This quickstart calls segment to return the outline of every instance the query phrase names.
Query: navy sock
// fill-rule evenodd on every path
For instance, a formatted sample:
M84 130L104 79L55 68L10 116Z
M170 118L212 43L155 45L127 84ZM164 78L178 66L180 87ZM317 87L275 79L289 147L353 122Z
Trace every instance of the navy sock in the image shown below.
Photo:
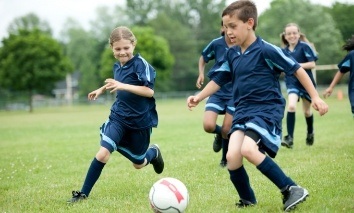
M307 133L311 134L312 132L313 134L313 124L314 122L313 115L309 116L311 117L304 117L306 118L307 128Z
M287 124L287 128L288 136L289 134L292 138L294 134L295 122L296 118L295 116L295 112L287 112L287 120L286 118Z
M230 175L230 179L237 191L241 199L254 203L256 203L256 200L255 195L250 185L249 178L245 169L244 168L243 164L241 167L235 170L228 170Z
M226 162L227 161L226 156L228 150L229 140L230 139L222 139L222 158L221 160Z
M217 124L213 133L217 134L221 134L221 126L218 125Z
M151 146L147 151L145 157L147 160L147 164L145 165L148 165L153 158L154 160L157 156L157 150L155 148L151 148Z
M282 190L288 186L291 186L296 185L292 179L285 175L283 171L281 169L270 157L266 156L266 157L262 163L257 166L258 171L259 170L269 179L281 190Z
M105 163L103 163L94 158L89 168L83 185L81 191L82 192L87 196L89 196L91 190L98 179L105 165Z

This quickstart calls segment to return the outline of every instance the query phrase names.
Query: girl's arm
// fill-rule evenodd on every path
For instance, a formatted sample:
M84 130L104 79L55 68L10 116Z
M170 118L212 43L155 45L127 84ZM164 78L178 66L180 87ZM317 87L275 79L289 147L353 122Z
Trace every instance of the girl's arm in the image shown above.
M207 96L208 97L213 94L220 89L220 86L217 84L212 80L204 87L204 88L201 92L194 96L189 96L187 100L187 105L190 110L193 108L191 107L196 107L200 101L204 100Z
M204 60L203 56L200 56L198 64L199 74L196 84L196 86L199 90L201 88L204 82L204 73L206 62Z
M342 78L344 74L345 73L343 73L339 71L338 70L334 77L329 87L325 90L323 94L324 98L325 98L329 97L332 93L334 88L336 85Z
M112 93L116 91L121 90L127 91L144 97L151 97L154 95L154 91L150 88L145 86L138 86L127 84L122 83L113 79L110 78L105 80L106 86L105 84L105 89L110 90L111 90L110 92Z
M299 63L302 68L307 69L312 69L316 67L316 65L315 61L309 61L311 62Z

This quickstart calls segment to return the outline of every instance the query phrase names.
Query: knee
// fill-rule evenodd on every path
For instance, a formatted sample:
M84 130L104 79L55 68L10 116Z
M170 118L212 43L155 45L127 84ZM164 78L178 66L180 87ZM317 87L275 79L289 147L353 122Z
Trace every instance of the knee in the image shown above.
M107 162L109 159L111 153L105 148L101 147L101 148L96 155L96 159L101 162L103 163L107 163Z
M241 155L245 157L247 160L251 159L251 158L253 155L254 150L250 147L248 146L242 146L241 151Z
M288 106L288 111L291 112L295 112L296 110L296 105L290 104Z
M134 168L136 169L140 169L144 167L144 165L142 164L135 164L133 163Z
M308 109L304 111L305 117L307 118L312 116L312 114L311 109Z
M203 128L204 126L204 131L210 133L214 132L215 128L216 125L211 123L204 123Z

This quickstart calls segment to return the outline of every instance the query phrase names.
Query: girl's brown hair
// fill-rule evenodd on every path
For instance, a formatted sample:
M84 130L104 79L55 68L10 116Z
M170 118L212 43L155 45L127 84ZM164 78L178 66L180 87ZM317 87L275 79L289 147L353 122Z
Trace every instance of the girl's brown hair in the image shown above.
M134 46L135 45L137 44L137 40L136 38L130 29L124 26L120 26L116 28L111 32L111 34L109 38L109 42L110 46L113 46L113 43L120 40L124 39L126 40L130 40Z

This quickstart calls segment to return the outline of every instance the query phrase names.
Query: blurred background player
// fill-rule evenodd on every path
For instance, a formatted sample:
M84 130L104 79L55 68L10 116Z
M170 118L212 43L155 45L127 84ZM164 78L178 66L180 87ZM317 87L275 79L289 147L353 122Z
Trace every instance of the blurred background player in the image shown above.
M111 34L109 39L109 43L115 57L119 62L114 64L113 69L114 79L106 79L104 86L88 94L88 100L96 100L104 91L109 90L116 93L116 99L111 108L109 118L102 126L100 132L101 139L100 144L101 146L89 168L84 182L81 191L72 191L72 198L67 201L69 203L74 203L87 198L96 182L100 176L105 165L108 161L112 152L117 151L133 163L134 168L140 169L151 163L157 175L164 171L164 162L159 148L156 144L149 147L152 128L157 126L158 120L154 96L155 71L153 67L143 58L139 54L133 55L137 41L133 33L126 27L122 26L114 29Z
M213 145L213 150L218 153L222 148L222 157L220 163L220 167L225 167L227 163L226 159L226 155L228 148L228 137L227 135L230 129L232 121L232 117L234 110L232 106L232 93L231 86L232 88L231 82L221 87L219 91L209 97L206 104L205 109L203 121L203 125L205 132L215 134ZM199 89L201 88L204 82L204 74L206 63L214 59L214 64L207 74L210 79L217 73L216 69L221 65L224 58L224 54L229 48L232 44L229 38L224 35L223 24L221 20L221 36L212 40L203 50L199 59L198 67L199 69L199 75L195 86ZM222 126L217 125L217 121L218 115L224 115L224 118Z
M345 73L350 72L349 80L348 85L348 93L351 106L351 111L354 118L354 36L353 34L351 38L347 40L346 44L343 45L343 50L345 50L348 52L346 56L344 58L338 65L339 70L338 70L333 79L329 87L325 90L323 94L325 98L329 97L332 93L334 88L336 85L342 78Z
M297 102L302 98L302 106L304 113L306 121L307 127L306 144L310 146L314 144L314 119L313 114L311 110L311 97L305 89L297 78L293 75L286 75L285 80L287 88L288 98L288 106L286 118L287 130L287 135L283 138L282 145L288 148L292 148L294 143L294 131L295 127ZM318 58L314 50L311 46L310 42L307 40L305 35L301 33L298 25L294 23L290 23L285 26L284 32L280 36L284 46L283 50L292 56L305 70L309 76L314 86L317 87L311 69L315 68L316 64L315 62Z

